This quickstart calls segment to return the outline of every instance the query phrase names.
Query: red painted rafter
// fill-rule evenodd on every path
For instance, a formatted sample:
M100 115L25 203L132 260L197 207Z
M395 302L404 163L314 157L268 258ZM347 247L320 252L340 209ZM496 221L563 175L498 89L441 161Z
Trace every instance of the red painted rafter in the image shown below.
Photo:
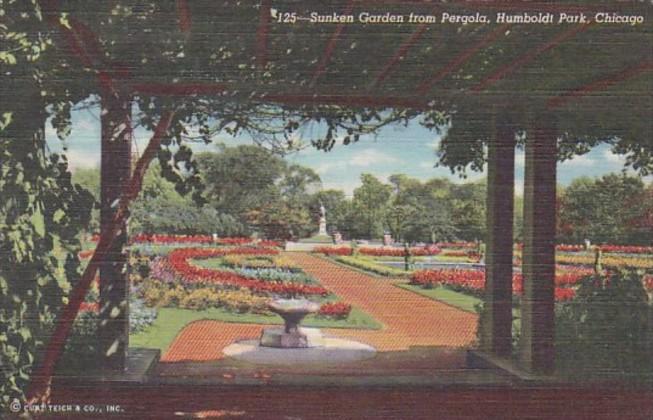
M345 25L344 23L339 23L334 31L320 60L311 78L310 86L313 87L318 79L325 71L326 67L332 55L344 29ZM346 15L351 14L354 4L354 0L350 0L342 14Z
M525 54L520 56L510 63L500 68L496 71L482 80L476 85L469 90L474 93L478 93L486 89L512 72L516 69L530 62L543 53L560 45L565 41L585 30L591 25L591 20L589 24L575 25L571 28L559 34L552 39Z
M180 31L184 33L189 33L191 29L192 25L192 18L189 5L187 0L176 0L176 6L178 18L178 26Z
M221 95L226 94L229 90L228 86L220 83L167 83L147 82L145 83L137 83L129 86L131 90L134 94L140 94L158 96L178 96L201 95Z
M653 61L648 61L636 66L630 67L596 81L589 83L550 99L547 103L548 109L553 109L564 105L573 100L590 94L594 92L605 90L614 85L647 72L653 71Z
M428 27L428 24L420 24L410 37L402 44L394 55L389 60L372 83L370 87L373 88L380 86L392 71L399 61L403 60L411 47L421 38Z
M482 49L490 45L511 26L507 24L504 24L488 34L477 43L461 53L452 60L443 68L431 78L422 82L417 89L417 95L421 96L427 93L434 85L459 68L468 61Z
M260 68L266 67L268 60L268 37L270 25L271 13L271 0L263 0L260 7L259 24L257 30L257 63Z

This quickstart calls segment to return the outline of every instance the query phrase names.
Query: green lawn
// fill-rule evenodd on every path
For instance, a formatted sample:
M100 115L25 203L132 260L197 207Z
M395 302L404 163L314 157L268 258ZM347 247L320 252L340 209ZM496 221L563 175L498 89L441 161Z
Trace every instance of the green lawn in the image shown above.
M146 330L137 334L130 335L130 347L142 347L159 349L164 353L179 332L189 323L199 320L216 320L225 322L269 324L283 324L282 318L275 315L238 314L219 308L213 308L201 311L172 308L160 308L155 322ZM309 316L301 324L308 327L333 328L381 329L383 325L357 308L353 308L347 320L333 320Z
M444 287L438 287L431 289L425 289L420 286L412 285L405 283L396 283L395 286L405 289L437 301L445 303L471 313L477 314L476 305L482 303L482 299L459 292L454 291ZM519 330L521 313L519 308L513 308L512 312L513 318L513 330Z
M424 296L434 300L440 301L468 312L477 313L475 307L483 301L478 298L458 292L442 287L436 287L432 289L425 289L420 286L407 284L408 283L398 283L394 285L396 286Z

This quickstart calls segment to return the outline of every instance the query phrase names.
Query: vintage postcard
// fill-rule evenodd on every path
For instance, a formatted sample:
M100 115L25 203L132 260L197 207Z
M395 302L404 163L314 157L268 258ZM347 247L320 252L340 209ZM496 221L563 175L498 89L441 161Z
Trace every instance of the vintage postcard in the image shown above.
M653 4L649 1L527 1L65 0L0 0L0 413L2 418L139 419L211 418L292 419L653 418Z

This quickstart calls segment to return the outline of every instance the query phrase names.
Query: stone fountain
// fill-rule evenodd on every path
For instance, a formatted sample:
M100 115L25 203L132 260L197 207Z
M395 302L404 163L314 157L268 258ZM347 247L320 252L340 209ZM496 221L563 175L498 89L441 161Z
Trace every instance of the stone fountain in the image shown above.
M373 358L377 352L374 348L366 344L347 339L324 335L316 328L302 328L298 326L306 315L319 311L320 305L305 299L276 299L268 303L269 309L283 318L284 326L263 329L259 339L239 340L226 347L222 351L225 356L255 364L270 364L291 366L305 364L314 364L318 365L339 364Z
M319 330L315 329L304 329L299 327L300 322L309 314L318 312L320 307L317 303L304 299L277 299L268 303L268 309L282 317L284 321L284 328L268 328L263 330L260 339L260 345L265 347L288 348L301 348L316 347L323 344L322 336Z

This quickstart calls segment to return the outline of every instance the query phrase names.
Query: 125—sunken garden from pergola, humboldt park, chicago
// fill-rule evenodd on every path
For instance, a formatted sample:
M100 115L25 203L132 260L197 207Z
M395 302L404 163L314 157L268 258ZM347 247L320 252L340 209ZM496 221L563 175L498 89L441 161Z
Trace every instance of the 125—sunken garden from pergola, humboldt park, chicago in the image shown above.
M41 0L0 4L0 30L8 48L0 48L0 256L0 407L3 413L116 415L131 418L281 417L294 418L456 418L516 416L651 418L652 407L653 279L653 192L651 6L641 2L402 2L265 0L220 3L207 0L86 2Z

